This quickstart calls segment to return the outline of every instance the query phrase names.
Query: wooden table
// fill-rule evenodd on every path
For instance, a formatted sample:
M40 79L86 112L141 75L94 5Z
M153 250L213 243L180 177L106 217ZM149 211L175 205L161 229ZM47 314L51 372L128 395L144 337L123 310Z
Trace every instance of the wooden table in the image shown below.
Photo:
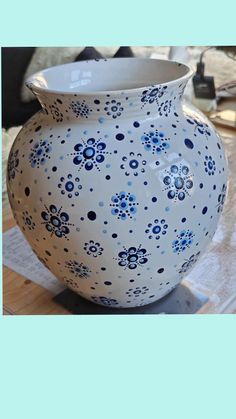
M38 285L5 267L3 269L3 314L10 315L16 314L20 315L33 314L72 314L57 304L52 300L53 294L44 288ZM234 171L230 174L233 178L231 183L234 187L236 183L236 131L232 129L218 127L220 134L231 138L230 146L226 153L231 155L231 160L234 161ZM233 222L235 227L236 216L235 207L236 196L235 187L231 189L228 198L228 209L227 214L222 222L227 224L233 217ZM229 248L229 237L225 236L220 246L221 252L218 256L220 259L220 263L224 263L224 258L232 255L236 260L236 243L231 243L233 247ZM15 225L9 205L6 205L3 209L3 231L7 230ZM214 312L211 301L200 309L200 313ZM226 284L236 280L236 272L232 271L224 271L223 275L227 275L231 276L235 274L235 278L227 278ZM234 308L229 312L236 312ZM221 293L224 293L224 289L222 289ZM226 148L228 147L226 143ZM228 299L229 295L227 294Z

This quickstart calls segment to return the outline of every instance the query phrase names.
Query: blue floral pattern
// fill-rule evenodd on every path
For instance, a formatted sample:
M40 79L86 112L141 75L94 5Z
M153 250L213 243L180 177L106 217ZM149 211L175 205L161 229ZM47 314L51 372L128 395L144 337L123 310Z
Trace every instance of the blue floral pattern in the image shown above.
M204 167L205 165L205 171L209 176L214 175L215 171L216 171L216 167L215 162L212 157L213 156L205 156Z
M18 173L19 165L19 151L18 149L16 150L11 150L10 154L9 155L7 170L8 172L8 178L9 180L13 180L15 178L16 174L17 171Z
M163 116L168 117L169 114L171 110L172 106L172 100L167 100L163 102L162 102L158 108L158 112L160 116Z
M137 207L139 204L136 200L136 196L133 194L122 191L122 192L117 193L111 197L111 202L110 206L112 207L111 213L116 216L117 216L118 219L125 220L128 218L133 218L133 217L137 212Z
M168 228L168 224L167 224L165 219L161 219L160 221L157 219L155 219L153 223L149 223L147 227L148 227L145 231L145 232L148 236L149 239L156 238L154 239L159 240L161 236L162 235L166 235Z
M159 103L159 99L163 96L167 88L167 86L163 86L155 87L154 86L144 90L141 97L142 106L144 106L148 103L150 104L154 103L158 104Z
M153 155L154 154L160 155L162 152L166 153L169 148L170 148L170 143L169 145L170 138L165 137L164 133L156 129L157 130L152 130L148 132L141 136L141 141L144 146L145 151L151 151Z
M40 140L36 142L35 143L31 149L31 151L29 155L29 161L31 165L32 169L33 168L37 167L38 168L46 163L51 158L52 146L51 147L52 142L46 139L42 140Z
M137 176L140 174L145 173L145 167L147 163L147 161L143 159L142 153L138 153L130 152L128 156L129 157L123 156L122 159L122 163L120 167L124 172L126 176Z
M190 196L190 192L193 187L193 176L190 171L189 167L185 164L178 164L180 165L175 164L170 166L170 168L165 170L165 175L163 181L164 186L163 191L167 191L167 197L175 202L176 200L183 201L186 196Z
M132 270L137 268L138 266L142 266L148 262L148 256L151 254L148 254L146 249L140 245L137 247L132 247L126 248L124 245L123 250L124 251L119 252L118 256L119 257L115 259L118 260L118 265L124 268L124 269L128 269L127 268Z
M82 186L80 183L80 179L77 175L74 179L73 176L70 172L66 177L62 176L61 178L60 176L60 182L58 183L58 187L60 190L62 195L67 195L68 198L77 197L78 197L82 188Z
M194 131L196 134L196 131L201 134L206 136L207 137L211 136L211 132L208 125L205 123L200 121L196 118L189 117L188 116L187 121L189 124L194 126Z
M173 252L179 254L183 252L192 245L193 241L194 234L193 231L189 230L182 230L177 236L177 238L172 242L172 246Z
M98 296L92 296L91 299L96 303L106 306L117 306L119 303L116 299L102 296L96 297Z
M95 168L100 171L99 165L103 163L107 154L110 154L106 150L106 143L101 140L102 139L95 140L95 138L90 138L86 141L82 140L82 141L74 146L74 153L72 153L73 157L73 163L78 166L80 171L83 168L88 171L90 171Z
M107 115L113 117L111 118L115 119L119 117L120 117L124 109L121 103L122 102L117 101L114 99L110 100L112 101L107 101L105 106L104 109L105 110Z
M72 101L70 107L68 107L72 110L76 117L87 118L91 114L92 110L93 109L89 109L89 108L85 102L85 100L81 100L83 101Z
M178 272L180 273L178 274L183 274L189 271L194 266L198 259L200 254L200 251L195 254L195 256L193 253L189 259L185 259L185 261L182 265Z
M24 231L26 226L29 231L30 229L30 231L35 229L35 222L34 222L32 217L28 211L26 210L22 212L22 217L24 224L23 229Z
M93 241L95 240L90 240L90 241L85 243L84 245L84 249L88 255L92 256L96 258L101 255L102 255L104 249L101 247L100 243Z
M52 204L48 207L45 204L45 210L41 212L41 216L43 220L44 221L40 224L44 224L46 229L53 237L54 233L56 237L61 238L65 237L65 239L70 232L69 226L73 226L73 224L69 223L69 216L67 212L62 211L62 207L59 208Z
M70 261L66 261L65 265L68 270L69 270L70 274L73 274L77 279L77 277L85 279L83 278L89 278L91 271L86 265L75 260L68 260Z

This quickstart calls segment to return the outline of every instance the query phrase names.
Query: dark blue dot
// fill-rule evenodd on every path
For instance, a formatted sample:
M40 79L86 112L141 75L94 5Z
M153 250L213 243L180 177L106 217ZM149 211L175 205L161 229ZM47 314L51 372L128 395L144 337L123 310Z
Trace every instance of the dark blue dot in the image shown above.
M100 104L100 101L97 99L95 99L94 102L96 104Z
M194 148L193 142L189 139L187 137L184 141L187 148L192 149Z
M118 235L115 233L113 233L112 236L112 238L117 238Z
M27 187L25 189L25 195L28 197L30 194L30 189L31 188Z
M152 202L156 202L157 200L157 198L156 197L152 197Z
M35 132L38 132L41 128L40 124L39 126L35 128Z
M116 136L116 139L119 141L121 141L125 138L123 134L122 133L118 133Z
M157 272L160 274L164 272L164 268L160 268L160 270L159 268Z
M104 271L107 269L105 267L101 267L101 270Z
M199 186L202 190L203 187L203 183L200 183Z
M108 281L105 281L104 284L107 285L112 285L112 282Z
M89 211L87 215L89 219L89 220L94 221L96 218L96 213L93 211Z
M137 121L136 120L133 124L134 127L137 128L140 126L139 122Z
M186 220L186 218L184 216L181 221L184 223Z
M203 215L206 214L206 213L208 209L206 206L202 209L202 213Z
M111 177L109 176L111 175L107 175L106 178L106 180L110 180Z

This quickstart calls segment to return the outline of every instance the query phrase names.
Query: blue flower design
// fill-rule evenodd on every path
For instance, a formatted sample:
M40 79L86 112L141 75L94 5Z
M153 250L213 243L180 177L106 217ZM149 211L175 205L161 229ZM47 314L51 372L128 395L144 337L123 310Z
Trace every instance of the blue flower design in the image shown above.
M115 119L118 117L120 117L124 109L121 103L122 102L117 101L114 99L110 101L108 101L107 100L106 105L104 109L106 111L107 115L113 117L111 118Z
M82 186L80 183L80 178L78 177L73 178L72 174L69 174L65 177L60 177L60 183L58 183L58 187L61 191L62 196L63 195L67 194L68 198L72 198L73 196L77 197L79 196L79 192L82 188Z
M194 126L194 132L197 131L201 134L206 136L207 137L211 136L211 132L208 125L205 123L201 122L197 119L195 118L189 117L188 116L187 121L189 124Z
M90 276L91 270L86 266L82 263L77 262L79 261L73 260L68 260L70 261L66 261L65 264L66 267L69 271L72 274L76 277L83 278L87 278Z
M147 103L151 104L155 102L157 104L158 104L158 100L163 96L167 88L167 86L163 86L157 87L151 86L150 88L146 89L142 92L141 101L143 103L142 107L146 105Z
M62 212L62 207L58 208L54 205L53 204L49 206L49 208L45 205L44 204L45 210L41 212L41 216L44 221L41 223L44 224L47 231L51 233L51 237L54 233L56 237L60 238L65 237L65 239L70 232L70 230L68 226L73 226L74 224L69 223L69 216L66 212Z
M62 122L63 120L63 115L58 106L57 102L55 100L54 104L49 106L49 109L54 120L56 120L56 122Z
M174 253L180 254L180 253L185 251L186 249L190 247L193 242L194 233L190 230L182 230L177 236L177 237L172 243L172 248Z
M145 151L151 151L153 155L154 154L160 155L162 152L166 153L167 151L170 147L169 142L170 138L166 138L164 133L159 131L156 129L157 130L150 131L141 136L141 141L144 146Z
M100 243L96 242L92 240L89 241L84 244L84 249L88 255L95 257L102 255L104 249L101 247Z
M224 183L223 185L220 193L218 196L217 211L219 213L223 211L223 207L225 202L227 187Z
M11 150L11 151L9 155L7 171L8 173L8 177L9 181L11 179L13 180L15 177L16 176L16 172L18 172L19 162L19 151L18 149L15 151Z
M200 251L195 255L193 254L189 259L185 259L185 261L182 265L178 272L181 274L185 273L191 269L197 261L199 257L200 253Z
M140 245L137 247L132 247L126 248L124 245L123 248L124 250L118 253L118 258L114 258L118 261L118 265L122 267L127 268L132 270L137 268L138 266L142 266L148 262L148 256L151 254L147 254L147 250Z
M216 167L215 162L212 157L213 156L205 156L204 167L205 165L205 171L209 176L214 175L215 171L216 171Z
M143 295L147 294L147 293L149 290L149 288L145 286L141 287L137 286L139 287L131 288L125 293L129 296L127 297L133 297L137 298L142 296Z
M117 306L119 304L117 300L116 299L102 296L96 297L98 296L92 296L91 299L96 303L106 306Z
M158 108L158 112L160 116L163 116L168 117L169 114L171 110L172 102L171 100L167 100L163 102L162 102Z
M29 155L29 160L32 168L36 168L35 167L39 168L40 166L45 164L47 160L51 158L50 154L52 151L52 145L51 147L52 142L51 142L46 139L44 139L36 142L31 149L31 153Z
M77 117L88 118L88 117L92 111L92 109L89 109L89 108L85 102L85 100L81 101L72 101L70 107L68 108L72 109L72 110L76 116Z
M111 197L111 202L110 206L113 207L111 211L113 215L117 216L117 218L122 220L126 220L128 217L132 219L134 214L136 214L139 203L135 202L136 200L136 196L130 193L128 193L121 191L123 192L117 193Z
M82 142L75 145L74 148L75 152L70 154L74 156L73 161L74 164L79 166L79 170L83 168L88 171L92 170L95 167L99 172L100 170L99 165L105 161L105 155L110 154L106 151L106 145L101 139L95 140L94 138L90 138L86 141L82 140Z
M153 223L149 223L147 227L148 227L145 231L146 234L148 234L148 238L150 239L154 238L157 240L159 240L161 236L162 235L166 235L168 227L168 224L167 224L165 219L161 219L160 221L157 219L155 219Z
M170 168L164 171L163 183L165 186L163 191L167 191L167 197L175 202L178 200L181 201L185 200L186 195L190 196L190 192L193 187L193 177L188 166L184 164L178 164L180 165L175 164L170 166Z
M23 221L25 225L25 227L23 225L23 229L25 232L25 228L26 226L27 227L29 231L34 230L35 226L35 224L32 218L32 217L26 209L24 212L23 210L22 217Z
M120 166L121 169L125 171L125 175L127 176L134 175L132 176L137 176L141 173L145 173L146 160L144 160L141 153L138 153L130 152L128 157L124 156L122 158L122 163Z

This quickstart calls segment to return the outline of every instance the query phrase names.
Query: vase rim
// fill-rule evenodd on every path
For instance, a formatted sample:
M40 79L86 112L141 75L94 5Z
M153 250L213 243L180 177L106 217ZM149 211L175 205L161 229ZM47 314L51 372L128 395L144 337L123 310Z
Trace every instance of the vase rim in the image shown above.
M186 64L175 61L147 58L112 58L108 59L100 59L85 61L79 61L60 65L47 68L32 75L26 80L26 86L36 94L42 94L73 95L86 97L97 96L105 96L109 94L116 96L126 93L131 96L136 95L146 89L153 87L164 85L171 88L178 84L186 84L189 79L193 74L193 70ZM90 80L94 71L94 76L98 78L97 81ZM133 77L140 78L135 81ZM90 85L98 86L96 89ZM121 79L126 73L126 78ZM127 73L129 76L127 80Z

